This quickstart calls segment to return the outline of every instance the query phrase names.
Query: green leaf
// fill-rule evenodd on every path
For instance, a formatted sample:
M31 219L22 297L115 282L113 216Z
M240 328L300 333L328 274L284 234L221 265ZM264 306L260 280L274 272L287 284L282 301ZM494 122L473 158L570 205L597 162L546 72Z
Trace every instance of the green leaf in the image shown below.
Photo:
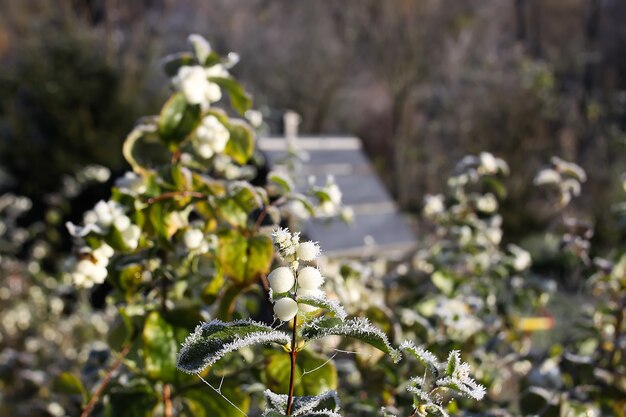
M207 386L206 389L195 389L184 392L184 402L189 411L189 415L196 417L229 417L241 415L224 397L225 397L244 413L248 413L250 406L250 397L241 391L239 387L235 386L226 379L220 389L223 397Z
M371 324L367 318L355 318L345 321L335 318L324 317L307 323L301 328L302 336L308 340L316 340L331 335L343 336L356 339L372 346L390 355L395 362L400 360L400 353L391 346L387 337L381 330Z
M289 384L291 368L291 360L289 354L283 351L273 350L266 354L264 370L265 386L274 392L278 392L287 393L289 390ZM294 385L294 395L303 395L303 385L299 383ZM294 377L296 381L300 381L302 377L302 371L300 367L296 366L294 373ZM282 410L282 411L286 411L286 407Z
M224 152L236 162L242 165L246 163L252 157L254 149L254 135L252 131L246 123L239 121L231 121L227 126L230 134L230 138L227 144Z
M126 244L124 239L120 231L115 227L111 227L108 233L105 237L105 242L111 246L111 247L117 251L129 251L130 249Z
M201 111L199 105L189 105L182 93L174 93L162 108L159 118L158 127L159 136L170 146L182 142L198 125L201 119Z
M206 284L202 291L201 296L202 300L207 304L213 304L216 300L220 291L223 287L225 283L224 275L221 271L221 268L216 268L216 274L213 276L208 284Z
M272 182L280 186L282 190L281 194L285 194L291 192L295 188L292 180L287 173L280 172L276 171L273 171L268 174L267 178L268 182Z
M497 178L493 177L486 176L481 178L486 188L492 190L499 200L505 199L507 195L507 191L505 186L502 181Z
M60 393L68 395L78 394L82 396L84 402L88 396L87 392L79 378L72 374L68 372L64 372L56 376L54 381L53 386L54 391Z
M118 315L114 324L108 336L108 342L110 347L114 350L118 351L122 350L123 346L130 341L133 334L134 328L132 320L126 312L125 307L120 307L118 310Z
M142 336L143 344L143 352L146 374L153 379L171 381L175 380L176 374L176 368L175 370L177 346L173 327L157 312L153 311L148 316L145 323Z
M232 78L216 77L209 77L209 81L219 85L222 89L226 91L229 96L230 102L234 110L243 115L246 111L250 109L252 104L252 100L248 94L245 91L241 84Z
M289 343L291 339L286 333L274 330L269 326L258 322L242 320L226 323L219 320L214 320L200 325L185 341L179 354L177 366L180 370L190 373L198 373L208 366L212 365L224 356L229 353L250 345L276 343L283 345Z
M248 220L248 213L232 198L228 196L217 198L215 200L218 212L218 216L224 221L235 227L245 227Z
M236 299L246 290L246 286L239 285L235 284L228 287L226 289L222 294L217 313L217 318L228 321L232 320L232 316L236 303Z
M333 362L328 360L325 356L320 355L308 350L303 350L298 353L297 360L297 365L302 371L303 376L300 381L303 387L303 393L306 395L321 395L329 390L333 390L337 388L338 384L338 379L337 370ZM325 407L329 409L329 403L324 403Z
M218 244L217 257L224 272L224 274L232 279L236 282L241 283L245 281L245 277L247 260L247 239L235 230L228 230L218 233Z
M446 375L451 376L452 376L456 369L459 367L460 363L460 358L459 351L454 350L450 352L446 368Z
M316 215L315 208L313 205L305 195L297 193L298 194L292 194L289 198L295 201L299 201L303 206L307 212L311 217L315 217Z
M109 396L110 400L105 412L105 417L152 417L155 408L159 401L159 397L152 387L142 380L143 381L134 381L127 385L112 388Z
M122 149L122 154L131 167L133 171L140 174L146 171L141 162L135 154L136 148L141 148L138 145L140 140L145 140L148 138L154 138L155 134L154 134L157 129L156 123L138 124L127 136L124 141Z
M270 237L260 235L247 238L243 236L238 232L234 230L229 230L218 233L218 247L217 256L226 276L230 277L235 283L248 285L256 281L260 275L268 272L273 258L273 247Z
M124 290L127 294L131 293L142 283L143 279L143 274L144 268L142 264L136 263L132 263L130 264L124 265L122 269L119 274L119 284L122 290Z
M454 290L455 283L453 278L449 275L445 274L440 271L436 271L431 275L431 279L433 283L440 291L446 295L451 295Z
M162 61L163 69L167 76L172 77L176 76L179 70L183 66L189 66L196 65L197 61L191 53L184 52L182 53L172 54L165 57Z
M232 184L229 190L229 196L248 214L257 208L262 207L263 203L262 199L255 188L246 182L237 182Z
M248 238L247 259L245 278L246 282L253 282L257 280L260 275L265 274L269 271L273 258L274 250L271 238L264 235L259 235Z
M177 328L183 328L188 331L194 329L196 325L204 319L201 313L201 304L197 301L189 298L185 298L174 302L173 307L169 308L163 313L163 317L173 326Z

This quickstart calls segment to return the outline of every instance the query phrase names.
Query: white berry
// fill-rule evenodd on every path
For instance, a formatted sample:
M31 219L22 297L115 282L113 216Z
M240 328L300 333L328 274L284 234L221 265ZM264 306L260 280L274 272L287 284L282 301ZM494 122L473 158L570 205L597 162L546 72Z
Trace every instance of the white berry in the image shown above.
M312 241L308 241L299 244L298 248L296 253L298 258L304 261L313 261L318 257L320 253L320 249L319 245Z
M298 275L298 283L300 287L304 289L308 289L312 290L317 289L323 284L324 280L319 270L313 267L307 266L300 271Z
M268 277L269 284L272 290L277 293L284 293L292 289L295 283L295 279L293 274L289 267L279 267L270 273Z
M274 307L274 312L277 318L283 321L290 321L297 314L298 310L298 304L292 299L288 297L279 299L275 302Z

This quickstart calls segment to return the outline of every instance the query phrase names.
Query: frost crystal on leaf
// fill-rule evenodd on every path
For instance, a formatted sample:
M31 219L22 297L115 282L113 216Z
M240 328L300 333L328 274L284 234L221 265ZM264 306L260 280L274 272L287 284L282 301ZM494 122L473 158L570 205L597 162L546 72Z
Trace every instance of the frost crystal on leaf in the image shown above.
M296 252L299 245L299 238L300 234L297 232L292 234L288 229L278 228L272 232L273 243L277 248L281 256L284 258L292 257Z
M250 320L242 320L226 323L219 320L215 320L198 325L193 333L187 337L178 356L177 367L181 370L188 373L198 373L208 366L212 365L228 353L256 344L278 343L282 345L290 342L289 335L275 330L264 324Z
M416 358L423 364L427 367L430 372L435 376L439 375L439 362L436 356L422 347L421 346L417 346L411 341L405 341L400 345L399 349L409 353Z
M331 335L344 336L356 339L368 344L390 355L395 363L401 359L401 353L391 346L385 333L370 323L367 318L356 318L345 321L335 318L325 318L318 319L306 324L302 328L302 335L305 339L314 340L322 338Z
M343 307L335 300L330 300L326 297L324 293L320 291L319 294L313 295L298 295L298 303L319 308L323 308L327 310L335 316L341 320L345 320L347 314Z
M427 351L420 346L416 346L410 341L406 341L401 344L400 349L409 353L425 365L428 372L432 373L432 378L427 378L415 377L410 380L410 384L407 388L408 392L412 393L425 412L432 409L433 411L442 415L447 415L445 412L433 397L432 393L434 388L440 387L449 389L457 393L480 401L485 396L485 388L470 377L470 368L469 364L461 361L460 352L455 350L451 351L446 362L439 362L433 354ZM419 412L415 415L427 415Z
M337 395L336 391L328 391L316 396L308 396L294 397L292 413L293 416L322 416L327 415L334 416L340 409L340 401ZM284 394L276 394L269 390L265 390L264 394L266 405L265 415L271 412L283 413L287 408L288 396Z

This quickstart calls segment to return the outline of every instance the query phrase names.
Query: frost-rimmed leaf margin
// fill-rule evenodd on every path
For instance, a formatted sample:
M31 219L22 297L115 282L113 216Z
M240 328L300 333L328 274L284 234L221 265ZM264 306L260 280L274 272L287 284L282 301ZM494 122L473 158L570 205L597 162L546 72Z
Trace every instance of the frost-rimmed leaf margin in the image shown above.
M322 411L317 411L305 414L298 415L300 417L343 417L342 415L337 413L330 410L320 410ZM271 411L264 415L264 417L287 417L286 415L275 411Z
M298 295L297 302L319 308L322 308L327 310L333 315L342 321L346 319L347 314L344 308L335 300L330 300L323 293L319 296L313 295Z
M421 346L416 346L413 341L407 340L402 343L399 347L400 350L406 352L410 354L417 359L437 378L440 374L440 369L441 365L439 361L435 355L425 349Z
M436 381L437 386L449 388L467 397L478 401L484 398L486 391L485 387L477 383L472 377L458 378L449 376Z
M293 416L298 416L319 415L315 413L322 413L326 412L337 413L340 409L340 401L336 391L330 390L316 396L304 396L294 397L292 413ZM286 410L288 402L288 396L285 394L277 394L268 389L264 391L264 396L266 403L266 409L263 416L270 416L274 413L274 415L282 415L283 410ZM314 410L319 407L323 409L320 410Z
M349 337L359 340L372 346L390 355L396 364L401 358L401 353L392 347L386 335L383 331L371 324L367 318L360 317L351 319L344 321L338 318L328 317L323 317L314 320L308 323L304 324L301 330L303 337L308 340L314 340L333 335Z
M268 325L251 320L239 320L231 322L225 322L217 319L198 325L193 333L189 335L183 343L177 359L177 369L192 374L197 374L207 367L212 365L224 356L229 353L251 345L277 343L282 345L290 343L290 336L283 332L275 330Z

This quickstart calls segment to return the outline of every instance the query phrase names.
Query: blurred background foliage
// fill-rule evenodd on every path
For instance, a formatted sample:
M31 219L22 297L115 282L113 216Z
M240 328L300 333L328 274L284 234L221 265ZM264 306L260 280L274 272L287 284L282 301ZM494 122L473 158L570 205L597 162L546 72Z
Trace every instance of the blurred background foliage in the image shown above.
M510 193L503 208L507 239L519 239L548 225L555 214L542 209L541 198L530 186L533 173L554 154L581 164L590 175L579 208L596 226L595 242L607 247L621 240L609 209L620 190L619 175L626 167L624 152L626 121L626 33L626 3L616 0L427 0L294 2L286 0L147 0L128 2L111 0L5 1L0 4L0 160L4 187L33 199L36 209L51 191L59 189L63 176L74 173L87 163L99 163L119 173L123 168L119 150L124 136L139 115L157 113L159 103L167 93L156 63L166 53L175 51L195 31L207 36L219 51L237 50L244 58L234 73L255 96L255 106L270 109L293 109L302 115L304 133L352 133L362 138L380 173L404 209L417 211L425 194L441 189L454 161L466 154L487 150L509 161L512 173L507 184Z

